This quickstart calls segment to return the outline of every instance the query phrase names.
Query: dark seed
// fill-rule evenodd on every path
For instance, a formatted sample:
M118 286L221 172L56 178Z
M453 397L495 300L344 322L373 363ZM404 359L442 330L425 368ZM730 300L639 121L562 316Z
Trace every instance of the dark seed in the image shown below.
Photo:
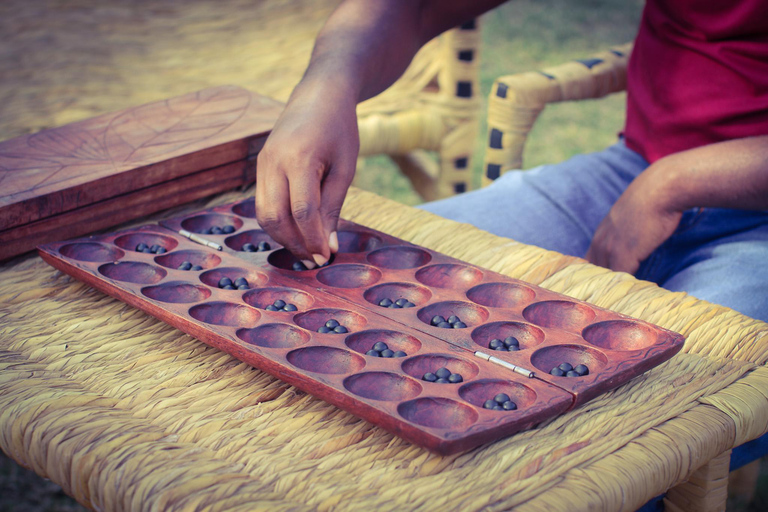
M382 342L377 342L373 345L373 349L379 351L381 351L389 349L388 345L386 343Z
M554 367L550 372L550 374L554 376L563 377L565 374L565 372L558 367Z
M218 283L219 288L220 287L223 287L228 285L232 285L233 284L232 280L228 277L222 277Z
M348 331L348 330L345 326L339 325L333 329L334 332L340 334L349 332Z
M440 384L449 383L448 379L444 378L438 378L436 382L437 383L442 383Z
M380 355L378 351L372 349L366 352L366 355L374 357L380 357Z
M574 369L575 373L576 372L581 376L587 375L589 374L589 370L587 366L583 364L578 364Z
M483 408L488 409L493 409L496 404L493 400L486 400L483 405Z
M454 324L460 321L460 319L455 315L451 315L447 320L448 323L450 324Z
M156 244L150 247L150 251L153 253L157 253L157 251L162 247Z
M384 307L388 307L394 303L388 298L384 298L379 301L378 305Z
M499 351L509 351L509 349L502 344L502 345L494 349L494 350Z
M401 307L404 307L407 302L408 304L408 300L404 298L400 298L395 301L395 303Z
M222 228L222 232L225 234L230 234L234 232L235 232L236 229L234 225L227 225Z
M438 378L435 374L431 373L427 372L429 373L425 373L422 379L429 382L435 382L439 379Z
M466 328L467 326L466 324L460 321L458 321L451 326L456 329L462 328Z
M179 270L183 270L186 271L191 269L192 268L192 264L188 261L184 261L177 267Z
M459 374L451 374L448 378L449 383L458 383L463 382L463 377Z
M211 227L209 231L209 234L215 235L219 235L223 232L222 228L218 226L213 226L215 227Z
M238 288L236 289L241 290L246 290L250 289L248 285L241 285L236 287Z
M431 320L431 325L436 326L437 326L442 323L445 323L445 318L439 315L435 315Z
M403 357L407 356L406 352L402 351L397 351L394 353L394 357Z
M493 407L493 410L503 410L503 407L501 405L497 404Z
M155 252L155 254L163 254L167 252L167 250L163 247L159 247Z
M302 262L298 261L293 263L292 268L295 271L303 271L307 270L307 268Z
M516 403L510 400L503 403L502 406L504 410L515 410L518 408L517 407Z
M147 247L141 251L139 252L146 253L152 253L152 250L148 247Z
M340 324L337 320L333 319L329 319L325 324L325 326L332 329L340 325Z
M390 358L394 357L394 353L393 351L389 349L384 349L386 350L381 351L381 357L386 358Z
M494 339L489 342L489 348L496 350L500 348L504 349L505 347L504 343L499 339Z
M561 364L560 363L559 367L563 372L567 372L573 370L573 367L570 363L566 362L565 362Z
M575 371L573 370L566 372L566 377L580 377L581 375Z
M251 243L245 243L242 247L241 251L250 252L257 252L257 249L255 245Z
M437 325L437 327L444 328L452 328L452 325L449 323L444 321Z
M283 309L284 311L289 312L297 311L297 307L295 305L291 304L286 304L286 305Z
M506 338L505 337L504 344L509 347L512 346L519 346L519 340L513 336L510 336Z
M435 372L435 375L439 378L445 378L447 379L451 374L450 370L444 367L442 367Z
M410 308L415 307L415 304L409 301L407 301L403 306L403 308Z
M231 290L235 290L236 288L232 285L227 285L223 287L222 288L222 289Z
M331 329L324 325L325 326L321 326L317 331L319 333L330 333L331 331Z
M275 312L280 310L273 305L269 305L267 306L266 306L265 310Z
M497 403L502 404L505 402L510 400L510 398L507 394L503 393L498 393L494 398L494 399Z
M271 248L270 244L264 241L260 241L258 245L258 249L256 249L260 252L263 252L271 250Z
M520 347L513 345L512 345L508 347L507 346L507 350L511 352L516 351L522 350L520 348Z
M281 299L277 299L273 304L276 308L281 309L285 307L286 306L286 302Z
M195 265L190 269L193 271L199 271L203 269L203 267L199 265Z
M148 245L145 243L139 243L136 247L136 249L135 250L139 252L143 252L148 249L149 249Z
M402 306L397 304L398 303L394 303L390 305L389 308L396 309L402 309Z
M238 277L234 282L234 283L236 286L240 286L244 285L248 286L248 284L247 280L243 277Z

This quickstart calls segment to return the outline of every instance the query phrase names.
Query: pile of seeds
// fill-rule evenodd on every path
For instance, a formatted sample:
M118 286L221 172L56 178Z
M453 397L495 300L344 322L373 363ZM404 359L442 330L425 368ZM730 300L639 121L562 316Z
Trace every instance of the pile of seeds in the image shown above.
M587 366L583 364L580 364L574 367L568 362L564 362L559 365L553 368L550 372L550 374L555 376L562 377L579 377L584 376L589 374L589 370Z
M373 345L372 349L366 352L366 355L374 357L392 358L393 357L404 357L408 355L403 351L393 351L389 348L387 344L383 342L377 342Z
M509 336L502 341L501 339L494 339L490 341L488 346L492 349L498 351L516 351L520 350L519 340L513 336Z
M463 378L460 374L452 373L448 368L442 367L433 373L429 372L425 373L421 379L428 382L443 383L458 383L463 382Z
M234 233L236 230L235 226L231 225L226 225L222 227L218 226L212 226L207 229L203 234L217 235Z
M349 332L347 328L339 323L336 319L330 319L322 326L316 331L319 333L336 333L340 334Z
M189 271L190 270L195 271L199 271L203 269L203 267L199 265L194 265L190 262L188 261L184 261L176 268L179 270Z
M493 399L486 400L483 405L484 409L499 410L511 411L517 409L516 403L512 401L508 395L504 393L501 393L496 395Z
M297 311L297 307L295 305L287 303L283 299L278 299L272 304L265 307L264 309L268 311L277 312L290 312Z
M232 278L226 277L222 277L218 283L218 287L222 289L231 290L244 290L251 289L247 281L244 277L240 277L236 278L233 283Z
M400 298L394 301L389 298L383 298L378 303L379 306L389 308L395 309L404 308L410 308L415 307L415 304L411 302L404 298Z
M465 328L468 326L460 320L460 318L455 315L452 315L446 319L443 316L437 315L431 319L431 325L438 327L445 328Z
M157 244L150 246L145 243L140 243L136 246L135 250L142 253L163 254L167 252L165 248Z
M265 252L271 250L270 244L265 241L260 241L257 246L250 242L246 243L242 246L241 251L248 252Z

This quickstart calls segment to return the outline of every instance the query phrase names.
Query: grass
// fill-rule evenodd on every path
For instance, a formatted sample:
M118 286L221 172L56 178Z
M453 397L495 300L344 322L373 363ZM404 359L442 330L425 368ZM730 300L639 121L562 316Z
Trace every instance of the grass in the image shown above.
M609 46L633 40L643 3L639 0L517 0L493 11L483 18L483 42L480 79L484 118L487 105L486 98L496 77L558 64L604 50ZM561 104L548 107L538 121L530 137L524 156L525 168L557 162L579 153L599 150L614 142L624 122L624 96L619 94L603 100ZM60 487L15 464L12 460L0 454L0 512L77 512L86 510L63 493ZM417 204L422 201L412 190L409 183L386 157L373 157L362 162L355 184L407 204ZM736 499L729 501L729 510L749 512L768 509L768 463L763 460L757 495L750 505ZM475 185L479 184L487 129L483 120L476 144L474 167Z

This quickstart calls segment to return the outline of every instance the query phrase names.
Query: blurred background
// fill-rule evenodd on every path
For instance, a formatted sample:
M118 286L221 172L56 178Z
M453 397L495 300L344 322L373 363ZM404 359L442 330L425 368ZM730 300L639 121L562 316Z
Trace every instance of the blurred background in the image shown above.
M339 0L138 0L126 3L115 0L2 0L0 10L0 140L217 85L233 84L285 101L306 67L316 34ZM479 187L487 136L485 120L488 94L496 77L541 68L584 57L633 39L642 9L643 0L516 0L480 18L481 44L479 51L479 96L477 102L480 125L473 148L472 184ZM558 104L547 108L535 126L524 153L524 168L561 161L575 154L599 150L614 142L624 122L624 93L602 100ZM85 510L61 492L60 488L0 455L0 511L76 511ZM355 185L410 205L423 201L387 156L374 156L360 160ZM764 463L756 497L750 505L732 499L728 510L768 510L768 472Z

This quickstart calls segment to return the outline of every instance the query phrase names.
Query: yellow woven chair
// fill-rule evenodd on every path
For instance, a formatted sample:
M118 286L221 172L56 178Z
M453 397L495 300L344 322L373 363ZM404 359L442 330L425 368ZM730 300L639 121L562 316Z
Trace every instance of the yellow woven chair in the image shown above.
M625 89L627 64L633 43L628 43L597 54L589 58L535 71L499 77L494 83L489 97L488 116L488 146L485 154L483 185L487 185L505 172L522 168L522 158L525 142L536 120L547 104L557 102L599 98Z

